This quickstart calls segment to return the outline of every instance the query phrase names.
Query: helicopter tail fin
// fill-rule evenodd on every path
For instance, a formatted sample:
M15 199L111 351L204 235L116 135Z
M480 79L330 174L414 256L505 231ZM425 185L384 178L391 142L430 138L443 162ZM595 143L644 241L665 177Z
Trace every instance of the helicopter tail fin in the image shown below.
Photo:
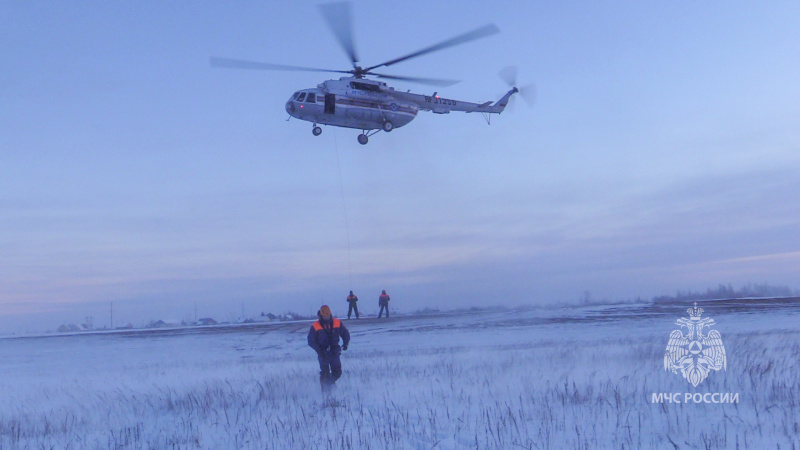
M511 88L504 96L493 105L491 107L493 111L491 112L501 113L505 108L508 104L509 100L511 96L520 91L515 87Z

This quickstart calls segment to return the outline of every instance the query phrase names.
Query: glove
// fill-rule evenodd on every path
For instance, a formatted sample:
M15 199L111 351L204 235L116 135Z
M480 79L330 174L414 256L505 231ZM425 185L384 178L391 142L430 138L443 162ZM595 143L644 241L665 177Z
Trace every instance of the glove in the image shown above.
M348 345L346 344L342 346L342 350L345 351L348 349Z

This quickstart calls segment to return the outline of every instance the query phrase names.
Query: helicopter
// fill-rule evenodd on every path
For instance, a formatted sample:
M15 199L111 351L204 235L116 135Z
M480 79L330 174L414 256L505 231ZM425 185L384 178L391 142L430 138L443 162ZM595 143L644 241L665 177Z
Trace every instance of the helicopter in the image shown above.
M438 92L428 95L400 91L382 81L369 79L365 76L446 87L455 84L458 80L450 80L392 75L373 72L377 68L391 66L400 62L499 33L499 29L492 23L398 58L365 68L360 66L353 38L350 2L342 2L319 5L322 15L354 67L349 70L336 70L266 63L220 57L210 57L211 67L235 69L320 72L344 73L350 75L325 81L313 88L303 89L293 93L285 105L286 112L292 117L313 123L312 132L315 137L323 133L319 124L363 130L357 137L359 144L366 145L370 137L381 131L388 132L408 124L416 117L419 111L428 111L438 114L447 114L453 111L470 113L481 112L489 123L490 114L499 114L503 112L512 96L520 91L515 85L515 73L505 77L512 88L496 102L475 103L439 97Z

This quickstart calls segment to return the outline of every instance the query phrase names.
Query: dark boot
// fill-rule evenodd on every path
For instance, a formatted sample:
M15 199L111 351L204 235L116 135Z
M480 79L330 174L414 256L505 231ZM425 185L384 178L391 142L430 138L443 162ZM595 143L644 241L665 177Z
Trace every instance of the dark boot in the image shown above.
M328 374L320 374L320 381L321 391L324 395L325 394L329 392L329 387Z

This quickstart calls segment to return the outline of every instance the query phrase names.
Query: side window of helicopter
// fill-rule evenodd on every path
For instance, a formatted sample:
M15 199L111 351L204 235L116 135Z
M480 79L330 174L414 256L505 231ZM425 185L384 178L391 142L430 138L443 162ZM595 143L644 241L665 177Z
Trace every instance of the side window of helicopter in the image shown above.
M296 100L298 99L300 94L302 93L298 91L299 92L295 92L292 97L292 100Z
M305 92L301 92L298 98L297 97L297 102L303 102L306 95L306 93Z
M374 85L366 83L355 82L351 82L350 85L353 89L361 90L369 92L380 92L380 90L379 86Z
M306 102L313 103L315 103L316 102L315 93L308 93L306 100Z

